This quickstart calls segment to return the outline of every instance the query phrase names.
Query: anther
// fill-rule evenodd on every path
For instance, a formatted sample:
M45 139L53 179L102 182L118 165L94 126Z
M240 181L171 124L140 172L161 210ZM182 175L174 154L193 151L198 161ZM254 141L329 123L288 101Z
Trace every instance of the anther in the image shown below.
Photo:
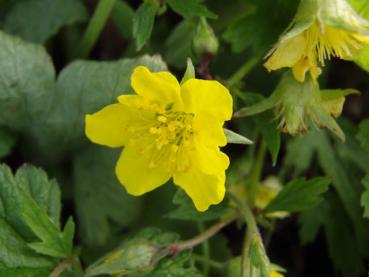
M157 115L157 120L160 122L164 123L168 120L167 119L165 116L159 115L158 117Z

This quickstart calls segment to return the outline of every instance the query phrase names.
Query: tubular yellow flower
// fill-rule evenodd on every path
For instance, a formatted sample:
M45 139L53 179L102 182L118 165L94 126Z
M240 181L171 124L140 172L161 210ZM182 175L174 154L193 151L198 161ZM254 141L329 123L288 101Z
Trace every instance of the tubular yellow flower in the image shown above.
M123 95L118 97L119 103L110 105L91 115L86 115L86 135L92 142L111 147L125 146L116 166L116 174L119 180L131 195L141 195L154 189L166 183L172 177L175 184L181 187L192 199L198 211L206 211L210 205L221 202L225 193L225 171L229 165L229 159L219 148L227 143L222 127L225 121L230 119L232 115L232 98L228 90L217 81L190 79L180 86L175 77L168 72L153 73L143 66L139 66L134 71L131 77L131 84L137 95Z
M359 16L351 6L344 0L302 0L299 7L296 15L290 27L286 30L272 50L268 53L267 57L269 57L264 66L270 71L286 67L291 67L296 80L303 82L305 78L305 74L310 71L311 76L315 79L320 75L321 71L320 66L325 66L325 60L334 57L342 59L352 59L364 45L369 44L369 22Z

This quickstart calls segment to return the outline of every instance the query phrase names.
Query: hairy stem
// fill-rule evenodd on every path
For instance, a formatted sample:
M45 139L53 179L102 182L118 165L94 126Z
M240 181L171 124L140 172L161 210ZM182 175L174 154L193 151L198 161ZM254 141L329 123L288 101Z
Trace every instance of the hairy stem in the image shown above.
M205 241L202 245L202 253L204 257L203 266L204 275L207 276L209 275L210 266L208 262L206 261L210 260L210 246L208 241ZM201 233L205 231L205 227L203 222L198 222L198 226L199 230Z
M117 0L100 0L89 23L85 32L81 40L77 49L76 56L80 58L84 58L88 57L96 42L107 20L116 1Z
M68 258L64 260L57 266L56 266L49 276L50 277L57 277L61 275L64 271L65 270L71 266L72 266L73 262L73 258Z
M242 277L249 277L250 269L250 263L249 265L250 260L249 253L252 240L256 237L260 237L260 235L256 222L255 218L252 212L248 206L236 195L232 193L230 193L230 195L235 201L238 205L241 212L245 220L247 225L247 229L246 229L243 247L242 254Z
M257 191L257 187L259 184L261 176L265 158L266 150L266 144L265 140L262 139L257 153L255 162L250 172L251 172L250 177L250 186L249 190L250 194L250 202L253 206L254 204Z
M203 243L216 234L223 228L228 225L234 221L239 217L239 213L236 213L222 219L218 222L202 233L195 237L191 239L185 241L172 244L169 248L171 253L174 254L184 250L191 249L196 246Z

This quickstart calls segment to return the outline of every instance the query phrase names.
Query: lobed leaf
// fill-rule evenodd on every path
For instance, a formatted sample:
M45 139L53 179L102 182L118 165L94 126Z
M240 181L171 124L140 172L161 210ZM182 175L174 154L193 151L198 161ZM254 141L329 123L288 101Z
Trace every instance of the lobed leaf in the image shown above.
M331 181L329 178L323 177L318 177L307 181L303 179L297 179L292 181L286 185L283 189L269 204L265 209L265 211L269 212L280 211L297 212L311 207L317 204L322 200L320 196L325 192L326 192Z

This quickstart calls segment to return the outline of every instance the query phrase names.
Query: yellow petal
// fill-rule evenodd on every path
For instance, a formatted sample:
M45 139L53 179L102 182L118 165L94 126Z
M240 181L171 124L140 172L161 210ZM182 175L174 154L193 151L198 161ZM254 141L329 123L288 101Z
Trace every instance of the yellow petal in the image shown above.
M276 47L264 65L269 71L279 69L285 67L292 67L303 57L306 45L306 41L302 33L298 35L280 43Z
M284 275L276 271L272 271L272 273L271 271L269 277L284 277Z
M228 156L219 150L219 148L211 147L207 147L200 143L196 143L195 149L191 152L186 154L192 157L192 166L197 168L201 171L207 174L216 174L219 172L224 171L228 168L229 164L229 160Z
M196 115L202 113L207 113L213 116L219 120L223 121L231 119L232 113L232 97L229 92L228 89L218 82L217 81L209 80L190 79L182 85L181 90L183 102L185 106L185 111L193 113Z
M91 115L86 115L85 120L85 132L88 138L93 142L98 144L105 145L111 147L117 147L125 145L129 135L127 131L126 133L127 126L132 118L132 111L127 107L123 105L118 103L107 106L101 110Z
M196 136L202 144L209 146L224 146L228 143L223 129L222 122L218 120L213 116L207 113L198 114L194 117L193 124L193 128Z
M139 151L137 147L133 146L127 146L123 151L116 166L116 174L120 182L126 189L128 193L137 196L153 190L158 187L166 183L171 178L170 168L166 162L162 162L154 167L151 166L152 158L154 154L153 151L147 151L145 152Z
M180 86L177 80L171 73L167 72L159 72L155 73L148 71L150 70L143 66L137 66L134 70L131 76L131 84L137 94L142 96L147 99L151 101L162 103L165 105L172 105L180 109L182 105L180 94Z
M225 171L221 172L216 175L209 175L204 173L193 167L185 173L176 173L173 178L174 179L174 183L184 189L187 194L192 200L195 206L198 211L206 211L209 207L211 205L220 203L223 200L225 192Z

